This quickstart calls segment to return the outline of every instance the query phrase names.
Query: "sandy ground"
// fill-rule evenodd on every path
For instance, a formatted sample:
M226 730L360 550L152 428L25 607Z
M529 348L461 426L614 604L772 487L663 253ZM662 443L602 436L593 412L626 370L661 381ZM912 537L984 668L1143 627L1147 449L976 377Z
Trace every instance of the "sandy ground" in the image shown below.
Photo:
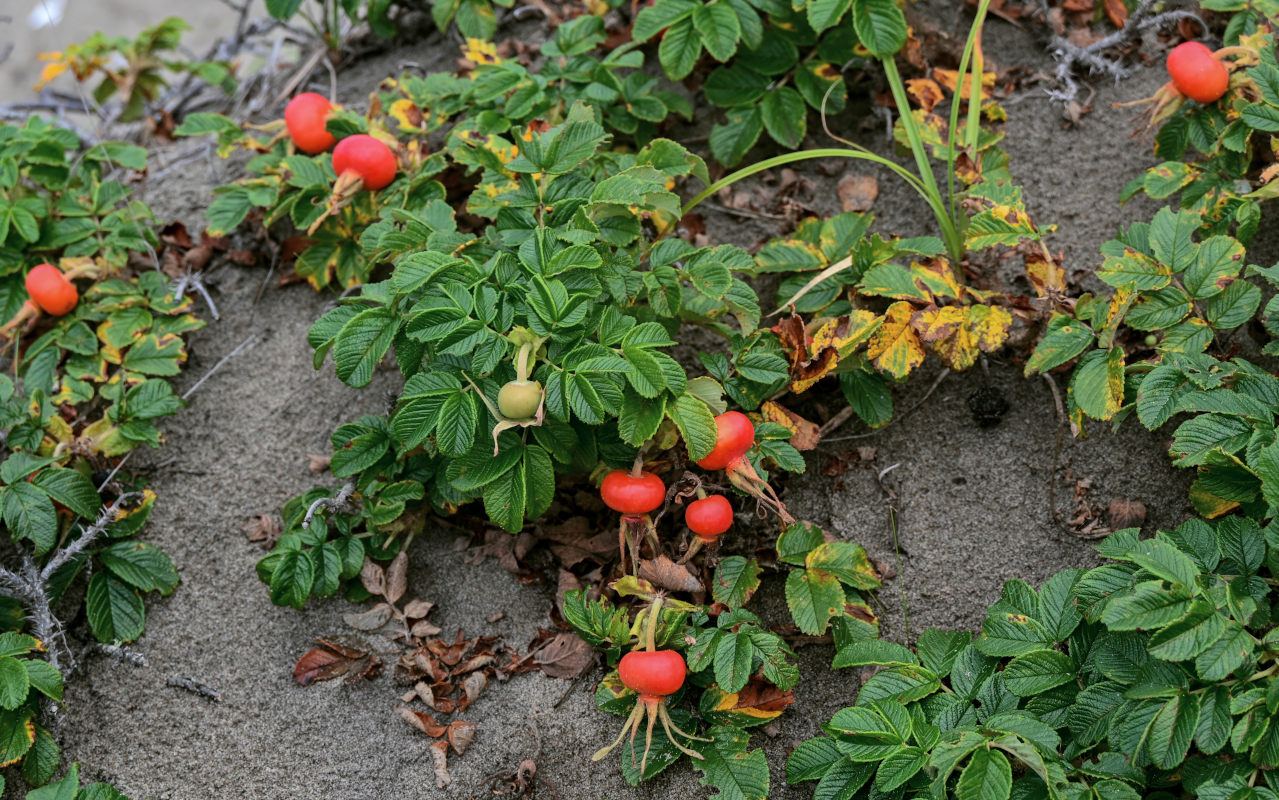
M177 593L149 604L147 633L138 645L152 665L141 670L95 662L68 690L69 717L57 732L68 760L80 760L87 779L111 781L135 798L350 798L487 796L485 777L531 756L562 799L708 797L685 761L639 790L624 784L615 760L592 765L587 754L614 736L619 719L595 710L590 691L598 672L575 686L534 673L491 687L463 717L480 725L467 755L450 759L453 786L437 791L426 739L394 716L399 690L388 678L351 687L337 681L304 689L293 683L291 666L315 636L343 632L344 600L314 603L303 613L272 606L252 568L262 553L239 530L247 515L271 511L314 482L305 454L328 452L328 433L337 423L382 407L391 375L363 392L348 391L330 373L313 371L303 334L329 301L301 286L268 291L252 305L264 272L225 266L211 277L225 319L194 335L190 367L179 382L187 386L250 335L258 342L209 381L167 430L168 443L154 459L178 459L153 477L160 499L146 537L171 555L184 579ZM809 458L810 474L788 482L786 499L793 509L887 562L896 562L887 499L875 474L893 465L883 484L894 493L902 573L878 594L886 635L901 639L928 626L973 629L1005 580L1019 575L1036 584L1060 568L1092 564L1092 546L1053 526L1047 496L1056 428L1049 391L1043 380L1024 381L1017 365L995 361L987 379L979 369L946 378L910 418L868 438L827 445ZM1010 106L1008 147L1035 214L1062 226L1051 242L1081 268L1096 266L1098 246L1122 224L1150 213L1139 204L1116 208L1119 187L1152 161L1146 148L1116 136L1128 119L1108 104L1149 94L1163 78L1146 69L1120 88L1101 86L1082 129L1063 130L1057 111L1033 91ZM409 593L439 604L431 620L451 633L496 634L522 650L550 609L554 587L521 584L493 562L468 567L450 531L434 531L414 544ZM1104 504L1117 495L1142 499L1152 512L1148 527L1175 525L1190 512L1184 494L1190 476L1170 468L1161 437L1130 424L1116 434L1096 425L1090 438L1065 443L1062 469L1093 480L1092 498ZM772 798L808 798L812 787L785 787L784 762L789 749L855 696L856 678L828 671L831 648L813 645L799 650L804 679L773 737L756 731L751 745L764 748L773 771ZM217 167L147 191L160 216L198 225L208 180L219 180ZM880 231L924 233L916 200L881 177ZM1012 409L999 427L980 429L969 419L966 396L987 380L1006 390ZM987 52L1043 68L1047 63L1027 34L995 22ZM832 452L846 446L874 446L875 460L833 480L820 474ZM344 77L344 92L360 97L405 54L391 54ZM212 703L165 684L170 677L190 677L220 690L224 702ZM926 371L897 391L898 409L910 408L925 394L937 373ZM712 235L739 240L753 233L737 219L708 215ZM769 581L757 602L765 615L780 621L783 607L776 581ZM1062 477L1057 498L1066 509L1074 487ZM834 178L817 192L834 208ZM506 616L492 626L483 620L497 611Z
M0 103L28 100L43 66L37 56L42 53L61 50L70 44L82 42L98 30L109 36L135 37L141 30L170 16L182 16L192 28L183 36L183 44L191 51L181 58L203 53L216 37L232 29L236 13L218 0L5 0L0 5L0 56L12 44L7 59L0 59ZM65 76L54 85L71 91L75 82ZM56 18L56 24L46 24Z

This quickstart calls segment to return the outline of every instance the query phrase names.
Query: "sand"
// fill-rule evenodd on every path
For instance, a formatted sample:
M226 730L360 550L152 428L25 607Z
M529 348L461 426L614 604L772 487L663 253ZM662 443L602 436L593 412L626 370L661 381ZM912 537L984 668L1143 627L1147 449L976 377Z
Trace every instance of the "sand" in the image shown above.
M461 798L488 796L484 778L531 757L562 800L709 797L685 761L638 790L624 784L615 759L591 765L587 754L613 737L620 719L595 710L590 692L599 671L574 685L533 673L491 687L463 717L480 725L475 742L464 756L451 758L452 786L437 790L427 740L394 715L399 690L388 677L353 686L337 681L300 689L291 677L292 664L316 636L344 632L345 601L312 602L303 613L273 606L252 568L264 552L239 531L247 516L271 511L318 480L307 471L307 453L328 453L328 432L338 423L382 408L394 377L384 373L365 391L348 390L332 376L331 365L315 372L303 335L330 300L302 286L268 290L252 304L265 270L223 266L209 278L225 318L193 336L191 365L178 382L185 388L250 335L257 343L210 379L167 427L165 449L137 457L139 465L176 458L152 477L160 499L145 537L171 554L183 581L173 596L148 603L147 633L136 645L151 663L140 670L97 660L68 688L68 719L57 731L68 761L79 760L86 779L111 781L134 798ZM868 438L829 443L808 457L809 473L786 483L786 502L842 539L863 543L879 560L902 567L878 597L885 635L902 641L929 625L973 630L1005 580L1019 576L1036 584L1061 568L1094 564L1093 546L1054 525L1047 498L1057 428L1046 383L1021 379L1019 366L993 358L988 379L980 369L945 378L911 416ZM1095 268L1098 248L1122 223L1145 217L1148 204L1115 205L1121 185L1153 161L1147 147L1121 137L1129 116L1109 103L1148 95L1163 79L1149 68L1119 87L1100 86L1082 128L1064 129L1060 115L1034 88L1011 104L1007 144L1034 215L1062 226L1050 241L1079 269ZM431 619L446 633L495 634L522 650L547 617L555 588L522 584L494 562L466 565L453 530L427 530L414 544L408 593L439 604ZM1073 500L1073 477L1091 479L1093 499L1140 498L1151 511L1147 529L1178 524L1188 513L1188 473L1170 468L1162 434L1129 424L1116 433L1095 424L1089 438L1065 442L1057 498L1065 511ZM812 787L786 787L783 768L787 751L856 694L855 675L828 671L832 649L812 645L799 650L803 681L772 735L756 730L751 746L764 748L773 772L772 798L808 798ZM228 179L222 164L193 169L189 179L146 188L159 217L198 226L209 183ZM879 231L917 235L928 231L916 199L880 175ZM357 99L404 59L449 58L437 37L409 52L390 52L343 75L343 92ZM991 22L987 53L1044 70L1050 65L1030 36L1001 22ZM987 380L1006 391L1011 409L1000 425L979 429L969 415L965 398ZM874 459L834 479L821 474L834 451L857 446L875 447ZM759 227L710 212L709 230L717 239L749 244ZM934 367L894 391L899 410L914 406L934 382ZM170 677L193 678L220 691L220 704L165 685ZM756 602L767 619L782 620L778 580L769 579ZM834 179L814 175L822 211L835 209ZM895 494L896 550L881 471L884 486ZM841 435L864 432L850 422Z

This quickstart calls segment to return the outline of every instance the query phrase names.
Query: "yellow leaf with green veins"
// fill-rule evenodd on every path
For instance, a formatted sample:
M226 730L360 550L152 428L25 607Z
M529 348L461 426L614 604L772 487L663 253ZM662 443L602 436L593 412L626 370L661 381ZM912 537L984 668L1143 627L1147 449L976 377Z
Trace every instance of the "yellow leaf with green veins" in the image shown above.
M923 346L911 325L912 307L908 302L900 301L891 305L884 315L881 327L874 333L869 341L867 355L878 369L887 372L897 378L903 378L913 369L923 363L925 354Z
M967 307L967 327L977 347L983 352L992 353L1001 348L1007 339L1012 322L1012 316L1008 310L999 306L978 305Z

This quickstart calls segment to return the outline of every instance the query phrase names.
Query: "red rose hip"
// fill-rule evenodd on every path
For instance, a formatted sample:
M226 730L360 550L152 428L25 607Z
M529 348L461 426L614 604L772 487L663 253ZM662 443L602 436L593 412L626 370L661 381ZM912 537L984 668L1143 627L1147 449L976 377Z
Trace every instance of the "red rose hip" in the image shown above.
M31 298L42 311L54 316L62 316L73 310L78 302L78 292L75 287L62 271L50 264L40 264L30 270L25 279L25 287Z
M704 541L708 542L713 541L731 527L733 520L733 509L727 498L721 495L712 495L694 501L688 505L685 514L685 521L691 531Z
M701 467L708 470L724 469L745 454L754 444L754 425L746 415L738 411L730 411L716 416L717 440L712 452L696 463Z
M622 657L618 667L620 680L628 688L636 692L645 700L663 698L677 692L683 685L686 675L686 665L684 659L678 652L671 650L657 650L655 651L635 651L627 653Z
M340 178L349 173L358 176L367 190L379 190L390 184L395 178L397 167L395 156L387 145L374 137L366 134L356 134L341 140L334 149L332 159L333 168Z
M1171 50L1166 61L1166 67L1174 85L1180 93L1201 103L1212 103L1221 98L1229 87L1229 72L1224 64L1213 56L1213 52L1200 42L1186 42Z
M625 515L638 515L645 514L660 507L665 500L666 487L662 480L657 476L645 471L635 478L628 470L616 469L609 473L601 484L600 491L602 499L609 508Z
M307 92L294 97L285 108L284 116L286 127L290 137L299 150L310 155L315 155L330 150L337 140L325 127L326 120L332 111L332 105L328 99L316 93Z

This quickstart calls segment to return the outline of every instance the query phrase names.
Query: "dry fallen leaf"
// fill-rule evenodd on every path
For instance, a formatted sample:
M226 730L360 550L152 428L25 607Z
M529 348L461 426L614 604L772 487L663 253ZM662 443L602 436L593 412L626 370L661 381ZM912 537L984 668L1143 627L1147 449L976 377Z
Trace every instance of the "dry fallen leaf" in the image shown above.
M407 586L407 576L408 558L406 550L401 550L392 561L385 573L385 584L384 595L390 603L396 603L405 593Z
M684 566L677 564L664 554L660 554L654 560L640 559L639 576L658 586L672 591L691 592L697 592L703 588L701 581Z
M765 402L760 409L766 421L774 422L782 425L792 432L792 437L787 441L798 450L805 451L814 449L820 441L820 426L771 400Z
M396 711L405 722L425 734L433 738L438 738L445 735L448 730L448 726L438 722L429 714L425 712L415 711L406 707L397 707Z
M386 579L384 569L366 556L365 560L360 573L360 580L365 589L374 595L384 595L386 586Z
M242 526L242 530L245 534L249 542L260 542L268 547L273 546L281 532L281 523L273 514L261 514L249 518Z
M434 763L434 771L437 783L437 788L442 789L450 785L452 779L447 767L447 754L448 742L442 741L438 741L431 744L431 751Z
M458 755L462 755L473 741L477 727L476 723L459 720L455 720L449 726L447 737L449 744Z
M315 641L321 646L307 651L295 664L293 672L296 681L303 686L309 686L317 682L348 675L348 682L353 682L373 675L381 667L381 660L369 650L348 646L324 638Z
M371 631L381 628L389 622L393 613L392 607L386 603L380 603L362 612L356 613L348 613L343 615L343 621L351 627L361 631Z
M847 174L838 182L837 192L843 212L865 212L871 209L878 195L879 189L877 179L870 175Z
M1107 512L1107 519L1111 530L1119 530L1125 528L1140 527L1144 524L1147 513L1146 506L1141 501L1124 498L1115 498L1110 502Z
M328 471L332 456L312 454L307 454L308 464L308 470L313 474L319 474Z
M532 664L551 678L572 679L578 677L593 665L596 659L594 650L574 633L568 632L560 632L548 640L530 654Z

